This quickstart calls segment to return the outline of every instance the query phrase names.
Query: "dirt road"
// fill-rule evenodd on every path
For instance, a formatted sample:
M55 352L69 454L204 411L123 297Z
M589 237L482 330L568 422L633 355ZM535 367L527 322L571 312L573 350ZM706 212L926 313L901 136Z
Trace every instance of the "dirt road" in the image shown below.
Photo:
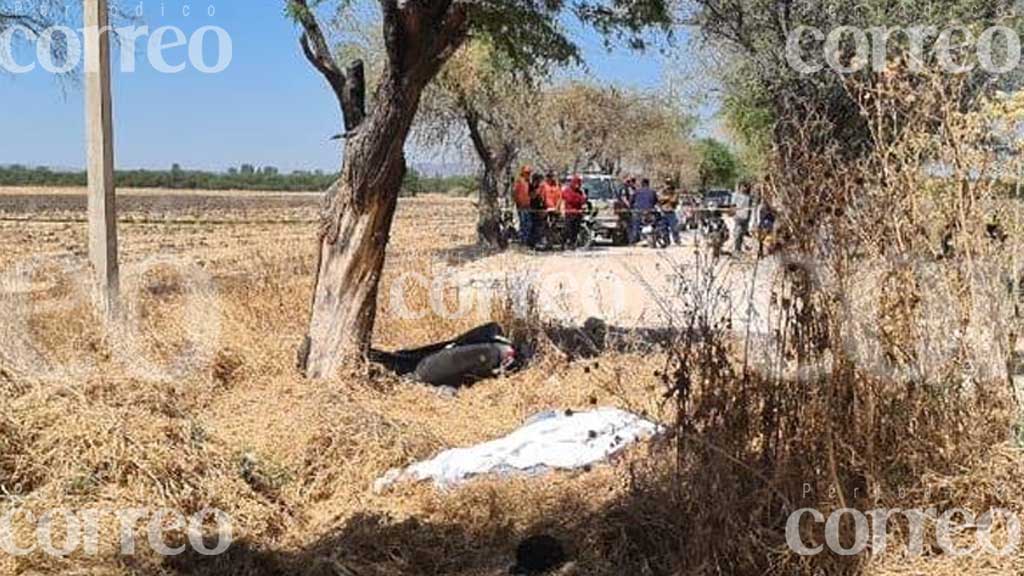
M749 254L742 259L709 260L696 233L684 234L683 245L660 250L643 247L599 246L588 251L539 253L516 248L500 254L481 257L473 249L473 204L463 199L431 196L401 200L388 252L387 271L381 287L384 317L402 313L402 303L413 284L460 291L458 305L442 304L443 298L434 298L433 310L416 310L417 316L490 320L492 303L508 297L525 315L534 296L541 317L562 323L580 323L593 316L624 327L663 327L681 323L696 297L712 300L717 316L745 329L747 318L753 319L755 330L761 320L747 310L766 310L774 266L764 260L757 267ZM296 264L311 259L320 194L231 191L185 191L132 189L118 192L123 262L129 263L156 256L196 259L200 264L212 260L240 262L264 258L269 251L291 254ZM9 240L0 266L39 253L62 254L71 264L84 264L86 199L82 189L0 188L0 232ZM432 270L423 269L422 259L437 258ZM755 306L750 307L751 281L756 279Z
M543 318L565 323L580 323L590 317L598 317L618 326L652 328L682 325L688 312L698 300L709 302L717 317L745 330L747 319L752 320L752 330L763 331L765 319L759 316L757 310L767 310L776 267L770 260L755 261L750 251L738 260L727 256L716 260L710 258L697 233L686 233L682 245L660 250L643 247L602 247L580 252L539 253L515 250L466 263L453 271L453 283L474 290L479 301L510 288L512 297L522 308L531 292L536 295L537 308Z

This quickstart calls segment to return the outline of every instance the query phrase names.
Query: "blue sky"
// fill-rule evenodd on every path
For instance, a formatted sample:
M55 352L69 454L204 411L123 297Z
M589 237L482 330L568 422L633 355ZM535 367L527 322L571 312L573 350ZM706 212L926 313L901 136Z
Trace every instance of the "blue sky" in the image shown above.
M181 74L158 74L140 53L135 73L121 73L115 47L114 78L115 142L117 168L169 168L173 162L191 168L221 170L244 163L276 166L282 170L309 169L336 170L340 163L340 147L327 139L338 131L340 119L337 103L323 81L301 56L295 25L283 16L282 2L271 0L142 0L143 23L153 29L166 25L178 26L188 35L206 25L222 26L231 36L234 54L230 66L219 74L204 74L189 66ZM0 123L5 135L0 140L0 164L16 164L79 167L84 165L83 97L81 87L39 69L22 75L0 74ZM636 54L620 49L608 54L597 37L585 33L579 38L592 74L605 81L637 87L657 87L663 82L664 58L657 54ZM187 60L187 47L167 50L167 62L174 64ZM207 36L207 63L215 62L214 35ZM31 56L20 50L15 54L22 65L31 62ZM124 4L138 9L139 0L125 0ZM187 5L191 15L182 15ZM215 16L207 15L212 6ZM145 48L145 37L138 44Z

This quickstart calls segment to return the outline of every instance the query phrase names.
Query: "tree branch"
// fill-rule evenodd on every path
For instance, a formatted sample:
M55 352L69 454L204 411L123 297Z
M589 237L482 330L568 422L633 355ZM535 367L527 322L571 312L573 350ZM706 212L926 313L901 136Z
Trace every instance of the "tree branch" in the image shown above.
M290 0L294 8L296 18L303 28L300 44L305 56L315 69L323 75L331 87L340 105L346 132L351 133L360 125L365 116L364 98L358 96L365 93L362 75L362 63L355 63L351 71L359 70L352 79L354 83L359 85L348 86L349 81L338 65L332 54L330 47L315 15L306 0Z
M452 56L465 40L468 34L468 9L465 3L455 3L445 2L444 11L445 17L440 31L435 38L438 49L434 52L435 60L432 64L439 67Z
M300 39L300 43L304 54L307 59L314 67L318 71L326 78L336 93L341 93L345 85L345 79L343 74L337 68L332 58L325 58L318 54L315 48L311 46L309 33L303 33Z
M468 16L466 3L449 0L434 0L408 1L400 6L396 0L380 0L383 18L383 32L390 70L412 81L413 85L422 86L430 81L465 39L468 31Z
M331 81L332 87L338 82L344 85L344 75L337 65L332 55L327 41L313 12L308 5L307 0L291 0L296 9L295 14L304 31L303 35L300 41L305 55L314 67Z
M494 157L484 138L480 125L480 120L478 116L471 106L462 98L460 98L460 107L462 108L468 131L471 140L480 160L487 170L493 170L494 166Z
M400 11L398 7L397 0L380 0L383 24L383 33L386 53L389 62L392 66L396 67L400 64L402 56L402 44L401 40L402 32L402 27L400 19Z

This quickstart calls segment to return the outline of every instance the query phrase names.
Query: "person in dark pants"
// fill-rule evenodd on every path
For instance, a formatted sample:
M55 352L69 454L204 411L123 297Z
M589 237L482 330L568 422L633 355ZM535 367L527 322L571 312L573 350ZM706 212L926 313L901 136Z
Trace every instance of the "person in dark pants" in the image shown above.
M519 350L504 334L502 327L494 322L478 327L451 340L434 343L418 348L388 352L370 348L368 355L369 360L382 366L400 376L411 376L426 384L442 387L462 387L516 368L521 364L521 355Z
M658 203L664 215L665 221L665 225L669 232L672 240L677 245L681 245L680 223L678 218L679 196L673 180L669 178L665 180L665 187L662 192L658 194Z
M632 176L628 176L624 181L622 190L620 195L627 204L631 204L636 191L636 179Z
M562 204L565 220L565 224L566 234L565 243L570 246L575 247L579 236L580 227L583 216L583 212L587 199L582 186L582 180L580 176L574 175L570 181L570 184L563 189L562 194Z
M758 250L758 257L764 257L766 246L770 246L772 242L772 236L774 232L776 216L773 208L767 201L763 201L761 205L760 213L757 230Z
M733 196L733 210L734 228L733 237L734 243L732 252L733 256L738 256L742 253L744 237L748 234L751 211L751 197L752 187L749 182L741 182Z
M556 230L554 225L561 216L561 195L562 189L558 182L554 171L548 170L543 181L539 187L539 196L541 200L541 212L537 214L535 220L540 228L538 238L538 246L543 249L549 249L560 240L553 237Z
M536 247L542 236L546 225L546 219L544 218L545 206L541 190L544 180L544 176L539 173L534 173L531 179L529 191L531 223L532 223L530 236L528 240L528 244L531 248Z
M656 192L651 188L649 179L645 178L641 180L641 187L634 193L631 204L632 214L632 221L630 237L630 242L636 244L640 239L640 235L643 219L654 209L658 202L658 198Z
M529 241L532 236L533 221L530 203L530 182L531 170L529 166L523 166L519 176L515 182L513 193L513 199L517 210L519 222L519 240L522 245L529 245Z

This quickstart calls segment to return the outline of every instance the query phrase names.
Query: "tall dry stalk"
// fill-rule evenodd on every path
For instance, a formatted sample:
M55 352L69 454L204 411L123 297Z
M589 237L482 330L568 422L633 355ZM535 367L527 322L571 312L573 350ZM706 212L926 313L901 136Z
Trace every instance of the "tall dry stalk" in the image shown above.
M817 508L827 516L833 509L926 506L921 478L956 474L983 461L991 449L1009 439L1016 413L1008 370L1017 332L1015 254L1019 254L1017 199L1008 195L1010 179L1018 174L1016 152L1009 144L1017 110L1011 102L968 87L964 77L907 71L896 66L885 74L845 84L871 131L871 152L852 160L839 142L823 141L827 120L798 114L783 120L789 139L774 150L774 165L763 186L765 196L779 211L780 252L774 257L781 281L774 288L768 331L738 345L696 298L691 320L676 348L670 389L678 401L676 494L687 519L680 540L688 543L677 568L696 573L842 573L860 570L871 555L800 557L785 546L784 529L789 514L800 508ZM738 349L758 355L752 369L737 367ZM806 541L822 541L820 525L803 527ZM711 285L698 273L693 294Z

